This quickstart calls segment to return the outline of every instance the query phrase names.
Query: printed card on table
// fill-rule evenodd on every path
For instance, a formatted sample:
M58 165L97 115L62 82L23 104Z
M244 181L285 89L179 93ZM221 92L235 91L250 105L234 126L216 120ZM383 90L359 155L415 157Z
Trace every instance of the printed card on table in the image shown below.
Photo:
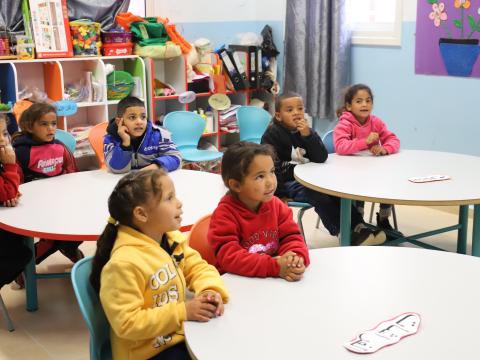
M374 328L363 332L359 334L353 339L344 344L345 348L352 352L362 354L368 354L373 353L387 346L392 345L398 342L402 339L413 334L417 333L420 325L421 319L420 314L409 312L398 315L394 318L382 322Z

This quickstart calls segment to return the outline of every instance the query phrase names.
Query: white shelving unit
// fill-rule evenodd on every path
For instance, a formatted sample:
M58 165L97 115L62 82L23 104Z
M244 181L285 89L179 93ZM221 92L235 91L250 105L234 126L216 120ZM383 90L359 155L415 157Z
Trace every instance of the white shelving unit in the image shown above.
M87 101L77 103L78 109L77 113L68 117L59 117L59 128L66 130L79 126L94 125L107 120L115 115L117 100L107 100L106 64L112 64L116 70L124 70L136 77L140 77L142 100L145 100L146 94L145 67L144 60L137 56L104 57L83 57L48 59L22 60L8 60L0 61L0 79L1 101L15 103L19 98L20 92L27 87L36 88L46 93L49 99L56 101L66 99L64 92L67 84L80 81L86 72L91 72L95 81L101 84L101 97L99 101Z
M179 102L179 95L188 90L187 75L187 58L182 56L170 59L145 59L147 79L147 92L149 113L149 117L155 122L161 122L164 116L169 112L181 110L192 111L201 108L206 111L208 105L208 98L213 94L212 90L204 93L197 93L195 101L188 104L183 104ZM219 129L220 125L219 112L213 110L214 122L213 131L203 135L203 137L220 149L223 144L238 141L238 134L233 134ZM227 91L227 96L229 96L232 104L243 105L248 105L253 97L265 98L265 91L257 89L248 89L250 90L231 91ZM155 96L155 79L171 86L175 89L175 95L165 96Z

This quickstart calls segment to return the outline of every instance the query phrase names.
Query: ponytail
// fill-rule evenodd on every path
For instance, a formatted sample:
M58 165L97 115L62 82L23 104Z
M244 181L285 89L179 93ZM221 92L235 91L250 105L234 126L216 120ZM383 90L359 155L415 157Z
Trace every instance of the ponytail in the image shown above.
M118 232L118 225L108 223L99 238L97 242L97 249L94 257L92 263L92 271L90 275L90 282L92 286L98 295L100 289L100 283L101 273L103 268L106 264L110 258L110 255L114 245Z
M161 198L162 192L160 178L167 175L163 169L155 169L153 170L146 170L130 173L121 178L115 187L108 200L108 206L110 217L104 230L97 241L97 249L92 262L92 271L89 279L92 286L98 295L101 287L101 275L103 268L109 260L118 234L118 228L119 224L125 225L133 228L133 212L136 207L146 203L153 197L157 197Z

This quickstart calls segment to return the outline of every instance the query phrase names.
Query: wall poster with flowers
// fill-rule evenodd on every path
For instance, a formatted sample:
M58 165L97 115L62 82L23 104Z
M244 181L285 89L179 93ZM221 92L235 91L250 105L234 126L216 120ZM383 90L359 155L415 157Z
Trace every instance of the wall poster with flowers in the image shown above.
M480 48L479 44L480 34L480 0L417 0L417 7L415 72L419 74L442 75L470 77L480 77Z

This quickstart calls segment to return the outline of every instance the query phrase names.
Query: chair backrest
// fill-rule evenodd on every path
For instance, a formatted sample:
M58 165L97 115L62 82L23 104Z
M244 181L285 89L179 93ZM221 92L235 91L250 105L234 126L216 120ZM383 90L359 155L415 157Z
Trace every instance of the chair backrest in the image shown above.
M108 125L108 122L103 122L98 124L91 128L88 137L89 142L97 158L100 168L105 168L105 162L103 149L104 137L106 133L106 129Z
M248 141L258 143L260 144L261 138L267 127L271 119L271 115L265 110L255 106L241 106L237 111L236 115L240 133L240 141Z
M206 123L204 119L198 114L188 111L174 111L167 114L164 119L163 124L171 133L173 142L179 150L187 148L197 148L200 139L204 131Z
M56 139L61 141L69 150L72 154L75 150L76 146L76 140L74 136L68 132L61 129L56 129L55 136Z
M188 241L190 247L198 251L204 260L208 262L209 264L214 265L216 264L216 259L213 250L209 245L207 239L207 234L209 227L211 215L207 215L198 220L193 226L189 234Z
M323 136L322 141L326 148L328 153L335 153L335 150L333 138L333 130L330 130Z
M90 359L111 359L110 326L105 315L97 294L91 285L89 279L92 268L92 256L84 258L75 264L71 273L71 277L75 294L83 317L90 333Z

